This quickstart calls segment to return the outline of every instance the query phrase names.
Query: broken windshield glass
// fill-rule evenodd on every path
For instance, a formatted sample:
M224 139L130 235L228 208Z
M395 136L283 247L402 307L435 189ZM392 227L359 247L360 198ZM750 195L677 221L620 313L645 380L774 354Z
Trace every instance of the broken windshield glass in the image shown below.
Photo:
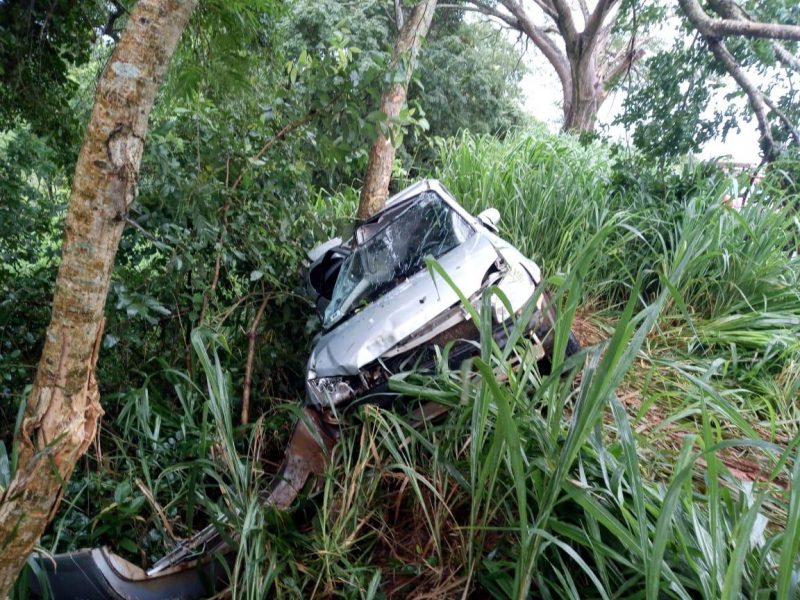
M392 220L365 242L355 248L342 265L331 299L324 316L324 325L327 329L353 310L372 301L402 281L421 270L426 256L440 257L468 239L474 232L470 225L434 192L428 191L418 196Z

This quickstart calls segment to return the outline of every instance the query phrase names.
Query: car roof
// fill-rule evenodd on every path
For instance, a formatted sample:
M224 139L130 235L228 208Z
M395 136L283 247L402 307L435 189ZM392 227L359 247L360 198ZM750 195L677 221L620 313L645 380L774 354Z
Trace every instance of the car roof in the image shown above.
M468 222L474 229L478 229L478 223L474 216L464 209L440 181L435 179L424 179L404 189L388 198L383 208L368 219L366 222L378 221L383 213L396 207L400 204L417 196L427 191L432 191L439 195L451 208ZM344 239L336 237L313 248L307 252L307 256L313 262L321 258L328 249L342 244Z
M408 187L387 199L385 205L378 214L391 207L405 200L418 195L426 191L434 191L450 202L455 202L454 198L446 189L441 182L435 179L424 179Z

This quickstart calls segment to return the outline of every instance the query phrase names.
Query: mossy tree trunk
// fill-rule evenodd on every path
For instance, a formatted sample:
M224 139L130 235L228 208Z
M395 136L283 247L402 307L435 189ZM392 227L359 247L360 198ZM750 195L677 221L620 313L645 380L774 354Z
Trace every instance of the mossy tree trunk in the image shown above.
M65 226L61 262L55 286L51 320L18 437L19 458L9 488L0 491L0 598L6 597L29 553L58 508L62 494L77 461L94 439L102 411L95 371L103 330L104 310L114 259L128 212L137 191L139 167L151 109L179 39L198 0L139 0L131 13L125 29L98 84L93 110L75 169Z

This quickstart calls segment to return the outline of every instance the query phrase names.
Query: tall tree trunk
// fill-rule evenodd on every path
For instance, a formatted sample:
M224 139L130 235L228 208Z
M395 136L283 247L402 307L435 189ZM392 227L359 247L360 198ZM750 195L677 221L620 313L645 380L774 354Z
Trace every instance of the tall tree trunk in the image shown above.
M535 0L532 4L537 7L544 17L552 21L552 27L544 27L527 9L531 6L518 0L469 0L471 9L503 22L507 26L524 34L537 48L552 66L560 80L563 100L564 131L594 131L599 109L607 97L609 87L637 61L643 56L643 51L631 41L622 52L614 52L609 42L612 24L617 17L620 4L619 0L598 0L591 12L585 1L578 2L584 24L583 31L578 31L573 13L576 6L567 0ZM556 43L551 36L556 31L564 45ZM464 5L442 5L462 10L468 10Z
M29 553L57 509L66 484L77 461L94 438L99 417L103 414L94 372L103 330L103 316L112 267L127 214L137 190L139 167L151 108L177 43L198 0L139 0L98 84L94 106L76 166L65 227L61 263L56 281L51 321L17 441L19 449L18 464L8 488L0 491L0 598L6 597Z
M604 86L599 80L593 51L569 56L572 77L571 94L571 102L564 107L564 131L594 132L598 112L607 94Z
M414 8L410 16L403 24L395 44L390 68L393 73L404 63L405 75L402 81L390 85L384 92L381 99L381 110L387 117L390 124L398 115L406 102L407 88L412 75L418 50L427 33L431 23L436 5L436 0L421 0ZM371 148L357 215L361 219L367 218L382 208L386 201L395 154L395 149L390 139L381 134Z

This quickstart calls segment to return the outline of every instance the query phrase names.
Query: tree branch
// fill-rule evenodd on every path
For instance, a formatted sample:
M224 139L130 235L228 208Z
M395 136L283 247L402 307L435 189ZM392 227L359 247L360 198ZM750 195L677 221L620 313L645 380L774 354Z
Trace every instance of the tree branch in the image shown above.
M630 70L636 62L638 62L644 56L645 52L643 48L634 48L631 44L624 52L618 55L610 62L606 71L599 78L604 88L609 86L619 77Z
M127 13L127 9L117 0L112 0L111 4L115 7L110 13L107 21L102 30L101 34L112 38L115 42L119 42L119 32L115 30L116 21L125 14Z
M781 43L773 40L772 43L772 47L776 57L785 67L800 73L800 58L794 55Z
M736 19L750 21L754 21L754 19L732 0L709 0L709 5L719 16L729 19ZM794 55L781 43L775 40L771 40L771 45L777 60L789 69L800 72L800 59Z
M586 40L592 40L602 25L610 11L618 4L617 0L599 0L599 1L594 11L587 22L582 35Z
M521 4L512 0L501 0L501 4L512 14L509 18L514 19L518 30L524 33L544 55L553 67L557 74L561 83L565 105L566 106L571 102L572 84L570 65L566 56L559 46L549 37L544 29L535 24L531 17L524 9ZM476 0L471 0L472 4L487 7Z
M705 38L708 45L714 56L718 59L748 97L751 106L756 116L761 136L761 142L764 149L765 157L768 161L773 159L777 153L767 117L767 109L763 95L757 87L751 82L735 59L720 40L712 38Z
M557 14L556 22L567 47L567 53L576 51L579 37L574 21L572 11L567 0L552 0L553 5ZM501 0L506 7L510 0ZM601 3L606 0L600 0Z
M787 24L769 23L747 20L728 18L718 19L710 17L703 9L697 0L678 0L681 7L691 22L700 30L705 31L704 35L716 38L722 38L732 36L739 36L753 38L763 38L777 40L789 40L800 41L800 26Z
M586 0L579 0L579 5L582 15L584 19L584 23L588 22L590 16L590 12Z
M285 138L289 133L311 121L321 112L315 109L311 111L304 116L286 125L264 144L260 150L250 159L250 163L256 162L261 159L266 152L279 141ZM244 176L247 171L246 167L239 175L231 188L231 192L235 191L241 183Z
M245 369L243 393L242 397L241 420L242 425L247 424L249 420L250 396L252 381L252 375L258 327L263 316L270 296L269 294L264 293L262 301L250 328L247 333L248 343L248 350Z
M554 20L556 20L558 16L553 5L552 0L533 0L534 2L546 15Z
M401 0L394 0L395 16L395 22L398 32L403 29L404 21L404 16L401 3Z
M774 159L778 153L770 128L767 113L767 107L786 125L795 141L800 145L800 133L794 125L782 111L760 90L749 79L742 68L717 35L713 24L721 20L710 19L700 7L696 0L678 0L689 20L702 36L717 59L745 93L754 112L758 123L765 160L769 161ZM728 5L718 4L719 9L730 15L736 15L735 11ZM725 21L761 25L765 24L737 19L725 19Z
M502 21L509 27L518 31L523 31L517 20L513 17L505 14L489 6L484 4L478 0L471 0L472 6L464 5L438 4L436 8L461 10L478 13L495 18Z

